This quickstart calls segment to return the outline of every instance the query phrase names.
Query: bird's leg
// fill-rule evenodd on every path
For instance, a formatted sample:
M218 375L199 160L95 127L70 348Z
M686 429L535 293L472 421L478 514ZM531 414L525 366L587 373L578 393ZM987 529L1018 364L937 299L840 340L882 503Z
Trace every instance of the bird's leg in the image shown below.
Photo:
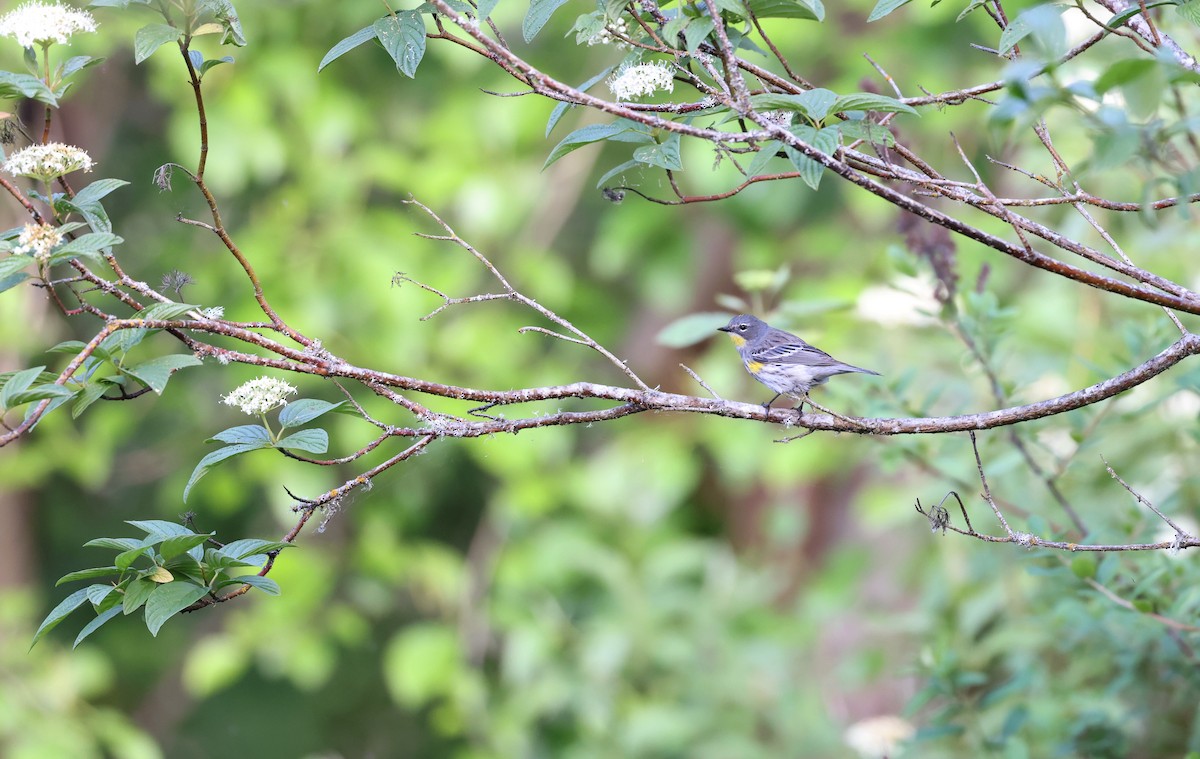
M795 409L802 414L802 406L806 403L818 410L828 414L833 417L841 420L858 427L867 427L862 421L849 417L843 415L825 407L811 400L811 399L806 393L800 403Z
M778 399L782 393L777 393L772 399L763 405L765 413L769 414L770 408L774 401Z

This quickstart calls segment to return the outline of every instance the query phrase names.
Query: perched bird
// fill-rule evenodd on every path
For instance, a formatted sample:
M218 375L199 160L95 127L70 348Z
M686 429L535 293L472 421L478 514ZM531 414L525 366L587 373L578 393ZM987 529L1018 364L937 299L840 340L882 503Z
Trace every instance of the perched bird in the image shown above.
M795 335L773 327L751 315L744 314L733 317L727 325L717 329L729 334L747 370L753 377L777 394L763 406L767 410L780 395L788 395L801 401L797 408L801 409L811 388L824 383L832 376L845 373L862 373L879 376L878 372L843 363L811 345Z

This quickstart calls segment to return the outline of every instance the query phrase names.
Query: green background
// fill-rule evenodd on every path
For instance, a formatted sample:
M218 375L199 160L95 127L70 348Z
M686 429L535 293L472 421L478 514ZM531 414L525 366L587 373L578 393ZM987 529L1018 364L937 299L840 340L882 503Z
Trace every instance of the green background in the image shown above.
M922 731L908 756L1178 756L1197 749L1196 570L1191 555L1071 556L932 533L914 509L957 489L981 532L1002 533L981 500L971 443L963 436L886 439L821 433L781 446L782 428L705 416L645 414L605 424L436 443L309 528L271 573L284 589L173 619L152 639L136 618L117 619L71 653L82 611L27 653L36 622L67 592L52 581L99 558L81 545L94 536L136 534L122 520L178 517L183 486L213 433L244 421L219 398L261 370L209 363L173 377L164 396L96 405L77 423L61 411L1 454L0 752L8 756L843 757L846 727L879 714L901 714ZM569 130L604 119L576 109L546 138L547 100L488 96L521 88L469 51L432 41L415 80L402 77L382 49L366 44L316 74L325 51L381 13L377 3L241 2L248 48L200 48L237 59L205 77L211 148L208 177L230 228L284 318L350 363L445 383L492 389L627 379L587 349L515 330L549 323L509 302L457 306L423 322L439 299L392 277L398 271L456 297L497 289L465 250L412 236L437 229L404 201L410 194L434 209L525 292L607 345L653 386L704 395L678 365L686 363L723 397L766 401L723 338L679 347L659 340L664 326L689 313L720 310L719 293L757 298L778 323L844 360L884 374L835 379L818 400L844 412L876 416L968 413L995 408L985 376L946 323L955 314L993 362L1012 405L1080 388L1141 363L1175 339L1163 312L1044 276L965 240L955 240L959 290L953 311L929 298L929 268L905 250L896 210L827 176L816 193L797 182L760 184L727 201L675 207L602 197L595 180L628 157L628 145L589 146L542 170L546 154ZM167 160L194 166L198 147L194 105L181 62L168 46L135 68L130 40L151 14L97 9L102 33L77 37L69 53L103 55L63 108L56 137L90 150L100 176L132 181L108 200L127 272L155 285L172 268L194 276L182 297L241 319L259 319L248 282L216 239L173 218L204 218L203 201L180 174L165 193L150 178ZM1193 526L1198 375L1188 363L1112 402L1023 426L1019 433L1102 543L1169 539L1169 531L1106 474L1101 455L1160 508ZM773 22L767 27L805 76L841 93L881 84L866 51L913 96L997 79L1003 67L968 43L995 45L999 32L977 13L956 24L961 7L914 5L868 26L869 2L832 8L826 24ZM262 452L214 469L189 498L199 531L277 539L295 520L284 490L315 497L389 454L330 471ZM985 165L988 155L1051 174L1028 129L990 124L985 103L898 118L898 133L950 176L969 182L949 132L1000 192L1042 194L1028 179ZM1055 539L1071 535L1063 512L999 429L979 435L990 484L1016 529ZM58 340L90 338L95 321L60 319L32 287L0 299L0 354L7 370L62 360L40 353ZM588 3L568 4L530 46L519 42L524 5L503 3L495 16L515 49L547 73L576 84L621 56L608 47L576 47L566 30ZM1103 218L1139 265L1191 284L1194 221L1179 211ZM682 180L692 193L722 192L737 180L704 146L685 144ZM1087 188L1128 201L1153 190L1153 171L1100 163ZM1069 163L1096 157L1104 139L1061 109L1047 116ZM327 419L335 455L355 451L374 430L340 415ZM1036 215L1061 232L1100 244L1080 218L1057 208ZM659 198L671 191L660 172L624 177ZM299 376L301 396L339 400L331 384ZM746 293L761 271L782 271L778 293ZM884 297L916 288L922 315ZM405 413L373 403L376 418L405 425ZM146 354L179 350L162 334L145 345ZM467 404L430 398L432 408L465 413ZM8 69L20 67L15 42L3 40ZM999 235L1012 231L974 213L968 218ZM1098 56L1133 55L1117 43ZM11 203L5 228L23 222Z

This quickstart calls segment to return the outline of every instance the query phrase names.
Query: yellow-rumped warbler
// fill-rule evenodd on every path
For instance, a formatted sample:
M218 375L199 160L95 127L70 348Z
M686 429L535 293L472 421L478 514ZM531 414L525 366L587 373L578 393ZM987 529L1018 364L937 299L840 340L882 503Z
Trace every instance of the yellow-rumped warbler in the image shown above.
M814 387L824 383L832 376L845 373L863 373L879 376L878 372L843 363L788 332L774 328L752 315L742 314L733 317L727 325L717 329L729 334L747 370L753 377L777 394L763 406L767 409L781 395L787 395L800 400L799 410L808 399L808 392Z

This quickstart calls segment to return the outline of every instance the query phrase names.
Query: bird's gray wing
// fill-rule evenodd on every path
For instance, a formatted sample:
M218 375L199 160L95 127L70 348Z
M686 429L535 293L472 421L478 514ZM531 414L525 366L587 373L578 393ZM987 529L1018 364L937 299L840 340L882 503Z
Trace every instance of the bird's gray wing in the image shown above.
M753 358L761 363L798 364L809 366L840 366L844 364L822 351L806 343L800 342L787 342L770 345L753 352Z

